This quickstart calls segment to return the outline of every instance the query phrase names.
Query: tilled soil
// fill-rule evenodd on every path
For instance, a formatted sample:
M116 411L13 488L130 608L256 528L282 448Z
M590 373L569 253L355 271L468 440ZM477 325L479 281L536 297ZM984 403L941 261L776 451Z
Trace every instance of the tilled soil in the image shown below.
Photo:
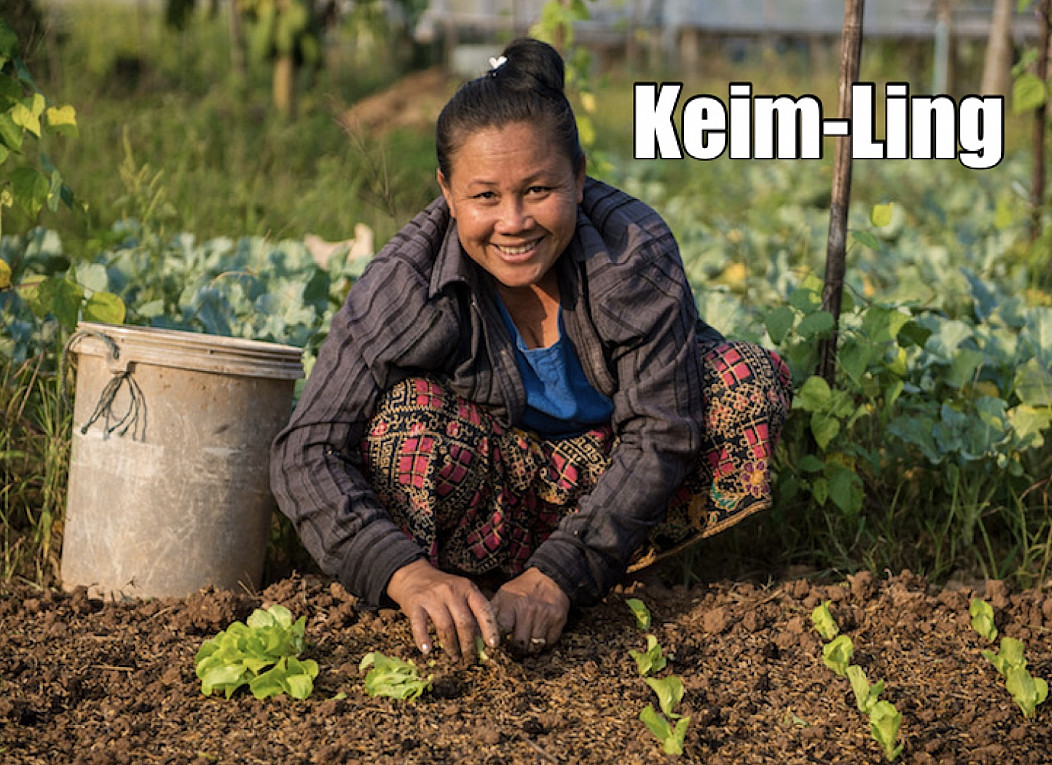
M666 671L681 676L687 690L678 711L691 716L683 761L711 763L876 763L885 759L856 706L847 680L836 677L821 661L821 640L810 624L810 611L824 600L856 648L854 659L903 714L901 763L1046 763L1052 761L1052 702L1039 707L1035 719L1026 720L981 650L989 646L969 627L968 602L976 594L992 603L1001 633L1024 640L1031 673L1052 679L1052 596L1033 590L1011 592L1002 582L936 588L907 572L887 580L861 573L839 583L819 584L803 579L765 583L723 581L687 589L637 585L575 615L559 645L537 657L514 657L502 650L491 651L487 661L467 665L440 658L431 666L415 652L406 622L397 612L368 610L328 579L294 576L271 585L258 597L206 590L185 598L121 604L17 584L0 584L0 762L5 763L612 763L672 762L638 718L642 708L657 699L639 675L629 652L646 642L624 600L628 593L645 601L655 617L651 628L670 660ZM283 697L259 702L243 690L230 699L203 696L194 672L194 656L203 641L260 606L276 602L307 618L308 657L321 665L314 693L306 702ZM434 689L413 703L366 696L358 664L370 650L413 659L434 676Z

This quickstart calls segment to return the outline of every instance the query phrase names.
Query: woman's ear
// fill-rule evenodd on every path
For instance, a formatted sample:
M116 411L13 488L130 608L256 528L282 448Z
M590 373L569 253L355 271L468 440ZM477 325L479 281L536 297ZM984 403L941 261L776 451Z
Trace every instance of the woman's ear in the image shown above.
M444 198L450 211L450 215L454 220L456 217L455 206L452 191L448 180L440 169L436 169L436 177Z
M577 201L579 205L583 200L583 192L586 179L586 158L584 154L582 154L575 176L575 180Z

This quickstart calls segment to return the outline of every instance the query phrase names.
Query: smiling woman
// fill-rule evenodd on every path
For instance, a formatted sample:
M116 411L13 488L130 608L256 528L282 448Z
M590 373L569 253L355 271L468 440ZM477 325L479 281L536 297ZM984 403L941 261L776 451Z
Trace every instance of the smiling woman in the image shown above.
M408 617L417 646L428 653L435 637L452 656L472 651L477 634L493 647L505 636L522 651L541 651L560 638L571 607L599 601L631 568L639 568L770 505L769 460L789 406L789 372L777 356L754 345L728 342L699 318L674 238L663 220L646 204L587 176L573 112L563 92L563 63L555 49L534 39L511 42L489 73L462 86L438 117L436 147L441 196L415 217L380 251L347 295L288 427L274 441L271 476L274 494L323 569L371 604L394 601Z

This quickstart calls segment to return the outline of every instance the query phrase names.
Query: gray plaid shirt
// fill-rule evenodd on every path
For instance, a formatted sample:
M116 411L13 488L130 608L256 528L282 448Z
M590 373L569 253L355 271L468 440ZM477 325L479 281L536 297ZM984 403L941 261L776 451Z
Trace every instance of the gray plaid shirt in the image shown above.
M492 278L464 254L445 203L440 197L414 218L377 253L337 313L292 418L273 443L270 481L281 510L294 521L303 543L324 571L371 604L383 603L388 580L396 570L426 554L394 524L363 476L360 446L381 393L405 377L427 373L442 377L458 394L489 408L505 426L519 422L527 400L514 358L514 344L498 312ZM592 178L587 181L574 239L557 263L565 334L577 352L590 383L614 401L612 425L619 439L609 467L593 490L536 551L528 563L554 579L576 605L596 602L623 576L631 556L662 518L668 500L695 461L702 444L702 375L698 339L719 340L719 334L699 319L674 238L659 215L643 203Z

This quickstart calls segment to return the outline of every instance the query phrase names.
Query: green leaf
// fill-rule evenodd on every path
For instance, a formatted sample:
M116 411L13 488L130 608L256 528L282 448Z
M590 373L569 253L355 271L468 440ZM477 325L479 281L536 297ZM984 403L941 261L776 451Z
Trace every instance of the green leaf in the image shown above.
M805 287L800 287L793 290L789 296L789 302L792 307L805 314L809 314L821 306L821 298L819 293L812 289Z
M794 399L794 405L810 412L819 412L827 409L832 397L832 391L825 379L817 375L813 375L804 382Z
M657 739L661 742L665 753L676 756L682 755L686 731L690 721L690 717L684 717L677 721L674 728L665 718L658 714L652 705L648 704L640 714L640 719Z
M1017 369L1014 380L1014 391L1021 403L1036 407L1052 407L1052 372L1034 356Z
M893 218L893 211L894 207L893 203L887 203L883 204L875 204L872 208L870 214L870 222L874 227L881 228L890 224Z
M45 318L49 315L54 316L62 327L71 332L75 329L84 295L81 287L63 276L56 276L45 279L24 293L31 310L37 318Z
M1012 91L1012 107L1015 115L1034 110L1043 105L1047 99L1048 91L1046 83L1034 74L1030 72L1024 72L1014 80Z
M83 311L83 316L85 320L110 324L123 324L126 313L125 305L119 296L105 291L93 293L84 304Z
M11 188L15 201L27 214L31 218L35 219L47 201L50 184L48 178L35 168L31 167L19 167L11 172Z
M994 623L994 616L992 608L988 602L978 598L973 598L970 604L969 610L971 627L981 636L988 641L993 642L996 638L998 633Z
M846 670L846 674L851 683L856 700L857 707L860 712L867 715L871 712L884 688L884 681L879 681L871 687L863 669L856 665L849 665Z
M629 654L636 662L638 673L644 677L652 673L664 669L667 663L660 645L656 637L651 634L646 635L647 645L646 651L629 650Z
M814 339L833 330L835 324L834 319L831 313L824 310L820 310L805 316L799 323L796 328L797 333L805 339Z
M61 107L50 107L45 110L45 117L48 127L56 132L57 134L75 137L78 133L75 108L71 105L65 105Z
M645 681L657 695L662 712L669 720L681 717L673 711L682 699L683 693L683 683L681 678L676 675L670 675L660 679L645 677Z
M823 646L823 663L839 676L843 677L853 655L853 644L849 636L841 634Z
M635 618L637 626L640 630L645 631L649 629L651 624L651 614L649 610L642 600L634 598L630 598L625 601Z
M4 18L0 17L0 56L5 60L9 60L17 56L19 43L17 35L9 24Z
M1030 718L1035 715L1036 706L1047 697L1047 682L1043 687L1043 695L1034 679L1024 667L1009 667L1006 676L1006 688L1023 712L1025 717Z
M891 761L898 757L902 750L902 745L894 745L897 739L902 717L894 705L887 701L879 701L873 707L869 715L869 719L872 737L882 746L886 759Z
M824 640L829 641L836 637L839 632L839 627L829 608L830 601L827 600L814 608L811 614L811 620L814 627Z
M854 240L859 243L875 252L879 252L881 248L880 242L872 232L863 230L852 231L851 235Z
M7 289L11 284L12 271L6 261L0 260L0 290Z
M814 413L811 418L811 430L816 442L820 449L825 450L829 444L839 433L841 428L839 420L834 417L818 413Z
M842 467L836 467L829 476L829 495L834 504L847 515L852 516L860 511L864 497L863 484L858 475L852 470Z
M782 343L794 323L796 314L794 310L788 306L779 306L766 313L764 320L767 331L773 343L777 345Z
M0 112L0 144L16 152L20 152L23 144L24 132L22 128L17 125L9 114L4 112Z
M380 696L409 701L414 700L432 687L432 677L421 678L415 664L396 658L389 657L379 652L372 652L364 656L359 666L360 671L368 670L364 682L366 693L372 696Z

